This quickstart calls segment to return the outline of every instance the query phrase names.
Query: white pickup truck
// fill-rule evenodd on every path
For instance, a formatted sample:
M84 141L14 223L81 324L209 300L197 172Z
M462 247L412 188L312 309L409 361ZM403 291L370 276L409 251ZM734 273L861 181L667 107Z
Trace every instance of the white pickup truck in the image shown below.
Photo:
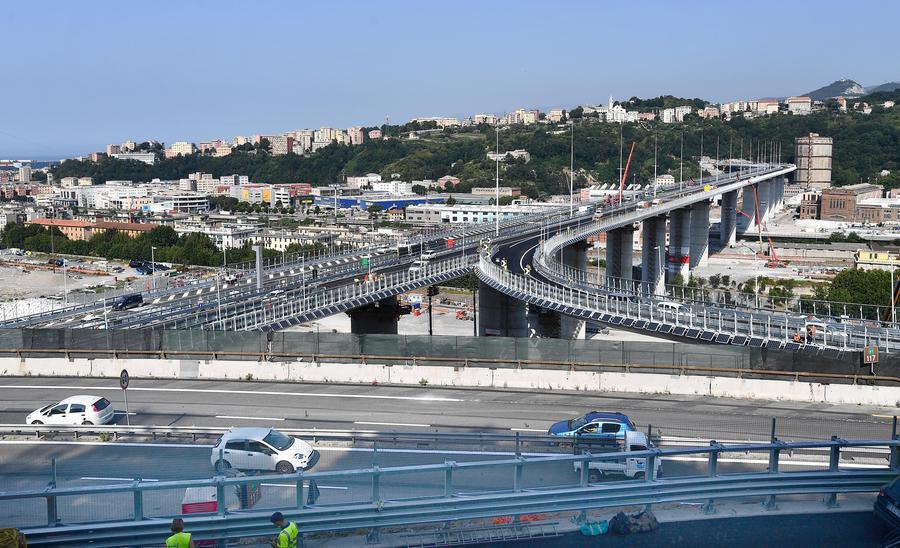
M621 475L628 478L639 479L645 477L647 466L647 459L643 457L639 458L628 458L592 461L588 462L589 476L589 481L593 483L599 481L606 475ZM589 452L596 455L617 452L645 451L653 445L649 443L645 433L634 431L626 431L624 439L612 444L606 443L602 444L580 443L576 442L575 448L584 452ZM657 458L654 473L654 479L661 473L662 463ZM583 462L574 462L574 468L577 473L581 473Z

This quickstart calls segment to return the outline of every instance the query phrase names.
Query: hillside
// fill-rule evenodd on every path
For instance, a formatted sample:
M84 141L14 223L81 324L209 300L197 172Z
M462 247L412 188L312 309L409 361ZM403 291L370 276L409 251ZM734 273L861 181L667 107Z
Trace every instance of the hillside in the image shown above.
M839 96L850 97L858 97L866 94L867 90L860 84L850 79L840 79L830 84L804 94L814 100L824 100L834 98Z
M866 89L867 94L882 92L891 92L900 89L900 82L890 82L880 85L868 87Z

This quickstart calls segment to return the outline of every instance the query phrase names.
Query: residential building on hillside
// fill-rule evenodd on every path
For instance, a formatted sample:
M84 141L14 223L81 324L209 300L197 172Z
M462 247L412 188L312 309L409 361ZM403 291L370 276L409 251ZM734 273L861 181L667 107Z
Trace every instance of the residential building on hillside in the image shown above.
M139 161L151 165L155 164L156 160L156 155L151 152L122 152L120 153L111 155L118 160L130 160Z
M527 163L531 158L529 153L523 149L516 149L518 150L507 151L499 153L493 152L487 152L487 158L492 161L496 161L507 162L515 160L523 160Z
M786 102L788 107L788 112L795 115L806 115L812 113L812 102L810 98L805 96L796 96L794 97L789 97Z

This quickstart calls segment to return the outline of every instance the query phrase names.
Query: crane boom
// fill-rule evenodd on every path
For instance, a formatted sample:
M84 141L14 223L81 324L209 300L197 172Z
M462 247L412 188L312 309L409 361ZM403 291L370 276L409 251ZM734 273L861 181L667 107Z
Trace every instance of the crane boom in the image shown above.
M635 146L635 142L632 143L628 157L624 171L620 180L619 204L621 204L623 200L624 184L625 180L626 180Z

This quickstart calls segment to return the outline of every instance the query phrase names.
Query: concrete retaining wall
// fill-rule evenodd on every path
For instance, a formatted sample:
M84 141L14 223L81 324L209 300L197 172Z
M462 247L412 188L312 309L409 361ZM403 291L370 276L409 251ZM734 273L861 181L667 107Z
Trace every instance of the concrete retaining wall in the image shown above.
M56 376L117 378L122 368L127 368L132 378L154 378L232 380L246 379L333 383L385 384L524 389L529 390L562 390L703 396L816 403L853 404L900 407L900 387L824 384L788 381L642 373L547 370L504 368L493 369L442 366L353 364L294 362L207 361L159 359L94 359L24 358L0 358L0 376Z

